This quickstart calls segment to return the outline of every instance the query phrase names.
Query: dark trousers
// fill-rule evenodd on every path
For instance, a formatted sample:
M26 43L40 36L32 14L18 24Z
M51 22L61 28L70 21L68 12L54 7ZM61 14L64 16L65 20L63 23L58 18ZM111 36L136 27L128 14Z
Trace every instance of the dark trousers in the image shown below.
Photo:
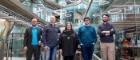
M32 54L34 56L34 60L39 60L40 58L40 47L38 46L32 46L28 47L26 54L26 60L32 60Z
M74 60L74 56L64 56L64 58L63 56L64 60Z
M92 44L88 44L84 45L81 45L81 49L83 58L83 60L92 60L92 58L94 50L94 45Z

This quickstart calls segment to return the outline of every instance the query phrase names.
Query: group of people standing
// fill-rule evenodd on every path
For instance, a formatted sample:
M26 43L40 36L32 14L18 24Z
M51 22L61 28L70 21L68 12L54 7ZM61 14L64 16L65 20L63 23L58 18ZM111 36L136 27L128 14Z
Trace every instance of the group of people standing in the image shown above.
M62 55L64 60L74 60L75 55L77 48L78 50L78 45L80 45L82 54L83 60L92 60L94 50L94 46L95 46L97 40L97 36L95 27L90 24L90 19L89 17L85 17L84 19L85 25L81 26L78 31L78 35L73 29L73 27L71 23L69 22L66 23L65 28L63 31L64 32L61 32L59 26L58 27L55 23L55 16L51 16L50 19L50 23L46 26L44 27L43 32L39 27L35 26L37 25L37 19L35 18L32 19L32 26L26 29L24 37L24 50L26 50L26 58L27 60L31 60L32 58L32 56L34 56L34 60L38 60L40 59L40 55L41 51L40 49L42 45L44 47L45 55L44 53L45 58L43 59L48 60L56 60L56 55L57 49L61 49L62 51ZM102 16L103 18L103 22L98 28L98 32L97 32L99 35L101 43L101 48L103 60L115 60L115 46L113 38L113 34L115 33L115 29L114 29L113 25L108 22L109 18L109 15L106 14Z

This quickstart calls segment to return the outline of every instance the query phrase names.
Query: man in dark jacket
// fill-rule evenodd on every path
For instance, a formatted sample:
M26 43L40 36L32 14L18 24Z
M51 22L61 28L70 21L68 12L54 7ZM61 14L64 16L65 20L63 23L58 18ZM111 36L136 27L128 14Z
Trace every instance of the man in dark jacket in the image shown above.
M90 25L90 19L91 18L88 17L84 18L85 24L85 25L79 28L79 30L78 35L80 39L80 43L82 52L83 60L92 60L92 58L94 50L94 46L96 42L97 38L95 28L94 27Z
M103 60L115 60L115 48L114 37L113 36L115 32L115 30L113 26L113 25L108 22L109 18L109 16L110 15L106 14L102 16L103 18L103 23L100 25L99 25L98 29L98 33L100 37L101 44L101 48Z
M34 60L39 60L40 58L40 52L41 38L41 32L42 34L41 30L41 28L40 30L37 26L36 28L37 20L38 19L34 18L32 20L32 27L27 28L25 32L24 39L24 50L26 50L26 60L31 60L32 58L33 53L34 55Z
M59 27L55 24L55 16L51 16L50 19L50 23L46 26L45 26L43 34L43 42L45 50L45 60L56 60L56 49L57 51L58 39L60 38L58 38L60 31Z

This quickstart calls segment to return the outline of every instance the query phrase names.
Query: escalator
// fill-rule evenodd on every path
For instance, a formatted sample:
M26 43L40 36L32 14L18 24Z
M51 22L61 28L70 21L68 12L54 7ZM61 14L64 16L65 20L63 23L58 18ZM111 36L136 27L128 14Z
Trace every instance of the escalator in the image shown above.
M4 56L8 56L7 49L8 51L8 43L7 45L8 41L8 39L7 39L10 31L11 31L13 25L15 25L9 22L5 19L1 19L0 22L1 23L0 26L1 30L0 31L0 51L1 55L0 56L0 60L3 60Z
M27 26L28 25L25 25L19 24L19 20L18 22L16 21L11 21L8 19L1 19L0 22L0 51L1 55L0 56L0 60L20 60L18 59L23 60L25 59L24 55L25 56L23 49L22 50L23 44L23 40L24 32Z

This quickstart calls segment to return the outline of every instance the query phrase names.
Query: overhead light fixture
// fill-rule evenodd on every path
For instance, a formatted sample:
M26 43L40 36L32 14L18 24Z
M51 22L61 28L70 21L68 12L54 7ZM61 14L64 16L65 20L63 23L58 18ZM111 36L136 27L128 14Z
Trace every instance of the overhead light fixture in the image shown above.
M102 1L101 0L100 5L105 5L111 3L108 1Z
M0 22L2 22L6 21L6 19L0 19Z
M100 14L93 14L94 17L101 16Z
M69 1L74 3L77 2L81 2L81 0L69 0Z
M123 11L119 8L114 8L107 11L109 12L107 13L112 14L121 13Z
M59 5L62 5L63 7L67 5L67 3L63 1L59 2Z
M66 13L65 15L66 17L70 17L73 16L69 13Z

